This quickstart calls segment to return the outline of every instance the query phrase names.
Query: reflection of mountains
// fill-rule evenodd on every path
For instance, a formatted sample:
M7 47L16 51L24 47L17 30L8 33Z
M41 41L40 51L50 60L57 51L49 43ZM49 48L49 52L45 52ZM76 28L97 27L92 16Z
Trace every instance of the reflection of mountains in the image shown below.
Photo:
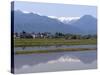
M84 63L85 64L90 64L97 59L96 55L96 51L90 51L92 52L86 51L83 52L67 52L57 53L43 54L39 54L25 55L15 55L15 67L17 67L17 68L22 66L25 65L34 65L34 66L39 64L42 63L47 63L52 61L56 61L56 64L58 62L59 63L58 61L60 60L61 63L62 62L66 62L67 63L69 59L74 60L72 62L76 61L74 62L80 62L80 61ZM60 59L61 59L62 57L62 61Z
M81 53L77 55L78 54L74 55L79 59L82 61L80 62L83 62L85 64L89 64L96 60L97 60L97 53L95 51L91 53L88 52L86 53L81 54L83 53ZM94 54L94 52L95 52L95 53Z

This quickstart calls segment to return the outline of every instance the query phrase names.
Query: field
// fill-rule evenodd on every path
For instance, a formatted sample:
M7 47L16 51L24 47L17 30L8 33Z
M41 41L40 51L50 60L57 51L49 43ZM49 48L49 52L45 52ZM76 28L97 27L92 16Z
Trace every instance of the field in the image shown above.
M90 44L88 45L97 44L97 40L95 39L81 39L73 40L75 39L68 40L61 38L56 39L58 38L55 39L47 39L49 38L43 39L44 38L40 39L39 38L35 39L14 39L14 47L21 47L26 46L24 47L31 46L46 46L59 45L86 45Z

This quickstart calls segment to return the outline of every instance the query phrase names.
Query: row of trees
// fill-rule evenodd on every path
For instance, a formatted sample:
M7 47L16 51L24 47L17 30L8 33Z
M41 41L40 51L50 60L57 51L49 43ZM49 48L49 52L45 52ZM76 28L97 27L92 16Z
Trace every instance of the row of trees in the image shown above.
M90 39L95 38L96 40L97 36L96 34L94 35L89 34L85 35L79 34L74 34L66 33L68 34L58 33L59 32L55 33L55 37L58 38L73 39Z
M37 33L33 32L32 33L28 33L24 31L20 32L22 33L14 33L15 36L21 38L35 38L33 37L38 38L59 38L72 39L90 39L95 38L96 40L97 36L96 34L94 35L89 34L87 35L77 34L65 33L67 34L59 32L53 33L48 32L40 33L41 32Z

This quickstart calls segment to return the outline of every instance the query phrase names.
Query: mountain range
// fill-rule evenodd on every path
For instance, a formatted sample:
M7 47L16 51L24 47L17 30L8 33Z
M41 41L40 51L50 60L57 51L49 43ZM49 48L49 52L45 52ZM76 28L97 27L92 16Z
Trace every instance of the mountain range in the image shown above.
M17 10L18 11L12 11L13 14L14 12L14 21L13 19L14 23L14 32L22 32L23 30L27 32L49 32L53 33L57 32L68 33L73 33L88 34L96 34L97 32L97 19L94 17L90 15L85 15L81 17L71 18L59 17L61 18L55 18L48 16L44 16L34 13L25 13L21 11Z

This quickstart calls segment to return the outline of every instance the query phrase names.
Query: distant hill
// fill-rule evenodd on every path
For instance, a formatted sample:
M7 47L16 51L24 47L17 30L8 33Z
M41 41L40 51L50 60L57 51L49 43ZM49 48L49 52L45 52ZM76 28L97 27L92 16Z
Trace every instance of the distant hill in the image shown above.
M89 34L87 33L93 34L97 33L97 19L90 15L84 15L84 16L80 18L80 19L73 23L71 24L76 27L77 27L83 31L85 32L83 33L85 33Z
M97 32L97 19L90 15L85 15L81 17L58 17L50 16L48 17L56 19L65 24L71 24L69 25L74 26L82 30L84 35L84 33L87 34L96 34Z
M31 13L24 13L21 11L11 11L14 12L14 32L20 32L24 30L24 31L31 32L49 32L53 33L57 32L70 33L80 33L84 34L82 33L87 33L86 29L87 30L89 30L88 32L89 32L93 31L91 32L96 33L96 22L97 20L91 16L87 15L82 17L73 23L71 24L73 25L67 24L66 24L56 19L50 18L46 16L42 16L37 14Z

